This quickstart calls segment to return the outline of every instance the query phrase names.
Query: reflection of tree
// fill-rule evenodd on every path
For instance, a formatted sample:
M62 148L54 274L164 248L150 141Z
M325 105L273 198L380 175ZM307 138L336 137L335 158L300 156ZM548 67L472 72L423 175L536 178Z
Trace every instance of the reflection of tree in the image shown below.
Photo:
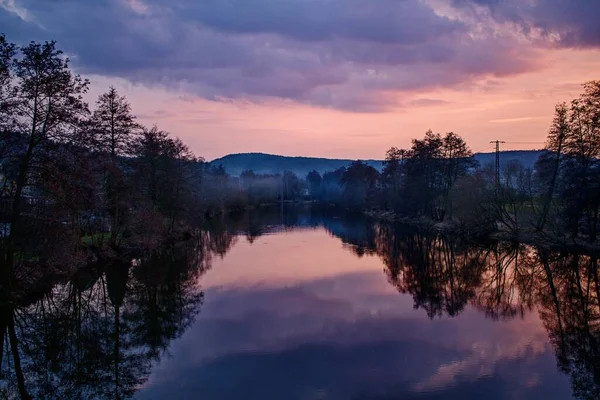
M401 292L412 294L415 308L424 308L430 318L443 315L456 316L469 303L494 320L522 317L529 311L537 308L555 350L559 368L570 376L575 397L586 400L600 398L600 278L598 274L598 259L588 256L557 253L517 243L489 243L484 245L462 242L437 233L401 225L379 223L369 228L354 224L343 226L327 226L328 231L360 250L354 253L376 252L383 260L388 281ZM369 232L374 232L374 243L364 239L372 236Z
M171 342L180 336L192 323L202 301L202 294L197 285L198 278L210 267L212 256L223 256L237 240L236 231L257 237L275 226L284 226L280 215L273 215L271 219L237 220L232 228L231 221L215 219L183 245L169 247L130 262L81 269L66 283L54 287L50 293L19 303L0 304L0 387L0 398L27 398L30 394L37 398L122 398L131 396L148 377L153 362L160 359ZM556 353L559 368L571 378L575 397L586 400L600 398L600 283L597 258L542 250L516 243L471 243L419 228L383 223L374 224L361 217L349 219L314 213L306 220L296 217L305 226L321 224L357 255L376 254L383 260L388 281L400 291L413 296L415 308L423 308L429 317L445 315L456 316L469 304L495 320L521 317L534 307L538 310Z
M369 220L360 216L353 215L343 219L322 217L322 223L326 230L332 235L341 239L346 248L359 257L376 252L376 226Z
M401 293L409 293L413 296L416 308L424 308L430 318L446 314L453 316L461 312L470 299L475 296L475 289L480 283L484 266L484 252L478 248L464 248L443 236L412 229L401 229L380 224L377 240L377 251L385 262L388 279Z
M424 308L430 318L443 315L456 316L469 303L494 320L522 317L529 311L537 308L555 350L559 368L571 378L574 396L587 400L600 398L600 278L598 274L598 259L590 256L557 253L517 243L496 242L485 244L464 243L437 233L413 227L381 223L370 227L353 224L327 226L328 231L360 250L357 255L367 252L376 252L384 262L386 274L390 283L403 293L408 293L413 296L415 308ZM369 232L374 232L374 243L364 239L372 236Z
M538 292L540 316L547 330L556 353L559 368L570 376L574 394L578 399L600 399L600 288L598 276L598 262L596 258L577 255L558 255L539 250L539 258L544 271L539 274Z
M425 229L400 224L382 223L374 224L364 219L337 226L335 221L325 225L328 231L349 245L354 254L377 253L386 265L385 271L390 283L402 293L413 295L415 308L424 308L430 317L445 315L454 316L460 313L469 302L494 319L509 319L524 314L533 307L532 287L533 283L531 271L537 260L526 245L515 243L500 243L474 244Z
M141 262L133 271L134 280L127 301L127 307L132 311L125 313L124 318L129 326L133 327L132 338L134 344L147 348L147 356L157 360L171 341L179 337L192 323L198 308L202 301L202 293L198 290L197 279L206 269L189 268L188 259L175 257L170 251L162 254L154 254Z
M179 337L192 323L202 301L202 293L197 284L198 279L209 267L212 254L224 255L233 243L233 236L225 230L212 232L202 232L184 245L170 247L133 261L116 263L96 268L80 269L68 282L56 286L38 300L28 305L4 305L1 309L0 328L2 343L12 344L8 347L2 346L1 358L0 395L25 398L30 394L37 398L130 398L150 374L152 360L159 360L171 341Z
M14 314L19 326L18 333L28 389L37 398L123 398L131 395L147 375L150 367L142 349L136 348L132 342L130 333L131 327L123 321L124 300L128 287L129 266L117 264L104 267L101 273L88 275L89 280L82 285L86 277L77 276L68 283L55 287L53 291L31 306L19 308Z
M5 369L4 364L5 360L3 356L4 350L5 336L7 336L7 343L6 365L14 371L14 379L8 377L7 381L12 384L12 391L10 386L3 388L2 395L7 398L20 396L23 399L29 399L30 397L26 387L25 380L18 343L18 338L16 333L14 308L10 305L0 306L0 329L3 331L0 337L2 340L0 354L0 379L4 379ZM15 380L18 391L14 389ZM12 357L8 354L10 350Z
M481 284L477 291L477 295L474 301L474 305L485 312L487 316L495 320L500 319L510 319L517 316L523 317L527 311L531 311L533 307L532 291L533 287L532 270L536 263L536 259L528 246L513 242L507 243L497 243L484 256L485 267L482 273Z
M265 227L262 222L260 216L253 212L249 212L248 215L247 220L246 237L248 242L252 244L256 239L265 233Z
M256 239L265 234L270 232L294 229L300 227L315 227L323 225L324 216L319 212L303 205L287 204L282 203L276 207L260 207L249 211L242 216L229 216L226 222L231 232L237 232L245 234L247 241L252 244Z

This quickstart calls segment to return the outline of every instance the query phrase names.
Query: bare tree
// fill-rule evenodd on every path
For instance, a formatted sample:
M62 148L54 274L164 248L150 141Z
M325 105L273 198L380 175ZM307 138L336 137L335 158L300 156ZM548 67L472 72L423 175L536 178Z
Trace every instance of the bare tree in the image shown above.
M45 149L53 144L67 142L73 139L81 120L89 111L82 97L87 91L89 82L74 74L69 70L69 59L64 57L62 51L56 49L54 41L41 44L33 42L20 49L20 57L13 59L11 67L13 72L14 86L10 88L14 110L14 118L15 122L12 133L24 143L17 154L18 162L10 219L11 229L7 244L5 248L4 267L8 280L12 275L15 237L21 219L24 190L31 182L36 169L45 167L42 162Z
M127 156L133 154L133 143L140 130L140 126L135 121L135 116L132 115L130 105L124 96L119 95L114 87L110 87L107 93L100 95L96 103L96 108L93 113L91 121L92 147L97 151L109 154L114 161L119 156Z
M125 175L119 158L132 155L134 151L135 140L139 133L141 127L135 122L135 118L132 114L130 105L124 96L119 95L114 87L110 87L107 92L99 96L86 133L89 137L89 145L99 156L103 160L102 167L104 178L104 198L110 220L111 233L110 238L110 244L116 245L125 222L125 208L124 203L127 197Z
M554 160L551 175L543 201L543 208L537 223L537 229L541 231L544 229L550 208L553 199L560 170L561 161L563 154L565 142L568 137L570 129L568 118L568 108L566 103L561 103L556 106L554 119L549 131L547 140L546 149L554 154Z

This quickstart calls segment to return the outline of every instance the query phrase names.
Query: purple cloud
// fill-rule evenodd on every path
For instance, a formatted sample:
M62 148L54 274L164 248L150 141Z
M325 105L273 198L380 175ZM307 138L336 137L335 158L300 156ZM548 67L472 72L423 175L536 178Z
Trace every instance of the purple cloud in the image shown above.
M477 13L483 10L495 21L503 23L512 23L518 26L528 35L541 34L544 39L550 42L564 47L583 48L595 48L600 47L600 24L598 20L600 13L600 2L596 0L532 0L528 1L518 0L452 0L452 4L460 9L465 9Z
M461 22L437 15L421 1L375 0L234 0L227 1L216 0L205 0L185 9L190 19L220 31L251 34L270 33L305 41L320 41L338 38L395 44L412 44L423 43L444 35L468 29Z
M83 73L122 77L130 81L147 85L161 85L211 99L240 99L258 101L271 98L292 100L311 105L356 111L378 111L398 104L393 92L414 91L460 85L482 77L517 74L535 68L535 51L520 51L515 39L480 30L474 36L468 23L441 15L421 0L208 0L200 2L185 0L170 2L154 0L102 0L91 2L68 0L47 1L15 0L14 5L26 13L0 8L0 21L10 39L18 41L56 39L61 47L73 56L74 65Z

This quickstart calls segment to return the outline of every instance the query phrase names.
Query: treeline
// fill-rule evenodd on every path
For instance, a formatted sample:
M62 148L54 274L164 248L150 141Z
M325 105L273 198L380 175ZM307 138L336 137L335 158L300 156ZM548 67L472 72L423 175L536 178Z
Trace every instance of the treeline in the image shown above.
M380 173L374 168L361 161L355 161L348 167L320 175L315 170L308 174L306 179L313 197L323 202L338 204L350 209L373 209L390 210L402 215L427 215L437 220L444 220L451 211L452 190L456 182L468 174L477 164L463 139L452 132L442 136L428 131L423 139L414 139L411 148L407 150L392 148L387 152L383 171Z
M0 34L0 265L2 289L10 293L13 281L38 280L31 271L62 271L87 262L99 254L90 254L90 247L114 253L127 249L154 249L167 239L182 235L203 216L242 206L239 187L219 168L212 168L200 158L196 157L182 141L155 126L145 127L137 121L126 98L112 88L99 96L92 108L83 100L91 83L71 70L69 60L56 46L55 42L35 43L17 47ZM26 268L33 265L53 268Z
M464 140L454 133L437 134L430 131L421 139L415 139L409 149L390 148L381 172L361 161L322 175L313 170L304 178L289 172L262 176L248 170L233 178L221 166L212 166L193 154L183 142L155 126L145 127L137 121L126 98L112 88L100 96L91 107L83 100L91 83L70 70L69 59L57 48L55 42L32 43L18 48L0 34L0 268L4 287L10 287L15 271L29 263L58 267L88 262L90 247L119 251L125 248L153 249L166 239L179 236L207 216L278 202L306 200L350 210L457 224L471 232L488 232L499 227L517 234L525 230L549 233L554 237L597 239L600 198L599 166L600 146L600 82L585 83L583 94L569 105L559 104L548 138L547 151L532 170L512 161L496 171L493 166L478 166Z
M46 274L63 274L99 258L117 258L124 252L144 252L189 235L206 220L221 214L239 212L253 206L306 198L306 190L302 180L292 173L265 176L246 171L239 177L229 176L222 166L213 166L193 154L182 141L156 126L144 126L138 122L127 99L112 86L90 106L84 99L91 83L71 70L69 60L53 41L17 46L0 34L0 258L1 288L7 293L13 292L13 282L41 282Z
M492 164L481 166L474 160L472 152L461 137L452 132L442 135L428 131L422 139L414 139L409 149L390 148L387 153L382 172L357 160L349 166L321 175L314 170L306 176L306 183L311 197L319 202L356 210L369 210L378 215L385 214L403 218L423 218L435 222L451 222L471 232L488 232L500 229L517 236L528 235L540 235L550 239L563 241L580 238L594 242L598 236L600 203L600 81L592 81L584 84L584 93L568 105L564 103L557 105L555 116L549 131L545 151L532 169L516 160L505 162L498 168Z

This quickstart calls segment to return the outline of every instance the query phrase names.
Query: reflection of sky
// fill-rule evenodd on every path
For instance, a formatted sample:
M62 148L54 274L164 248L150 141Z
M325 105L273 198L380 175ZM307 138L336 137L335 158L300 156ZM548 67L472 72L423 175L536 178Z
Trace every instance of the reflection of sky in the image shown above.
M557 372L555 359L543 326L535 314L507 322L496 322L486 319L482 313L469 308L458 317L428 320L423 310L414 310L411 296L398 294L386 281L382 262L376 257L356 257L322 230L280 234L261 237L253 245L240 241L223 260L217 261L201 282L205 290L205 303L194 325L170 347L169 354L155 368L149 381L138 395L141 399L184 398L229 399L536 399L564 399L570 397L570 386L567 378Z

